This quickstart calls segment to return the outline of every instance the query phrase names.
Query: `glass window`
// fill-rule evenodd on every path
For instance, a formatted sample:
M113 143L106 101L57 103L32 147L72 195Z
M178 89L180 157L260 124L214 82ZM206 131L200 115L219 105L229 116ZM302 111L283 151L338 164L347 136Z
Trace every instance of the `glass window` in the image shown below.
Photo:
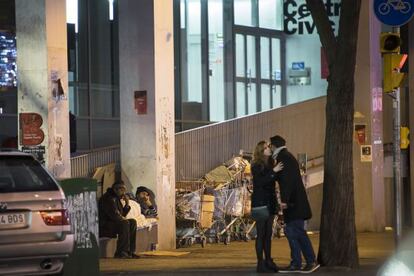
M90 83L91 105L90 116L102 118L105 117L110 118L115 117L115 109L114 98L118 97L118 83L117 78L118 72L115 73L115 68L117 68L118 56L114 54L114 47L118 42L113 40L114 37L113 22L110 18L109 9L110 11L110 1L91 1L90 6L90 32L89 37L90 49Z
M245 83L241 82L237 82L236 87L236 102L237 100L236 108L236 117L238 117L246 115L246 98Z
M270 55L269 57L270 52L270 48L269 43L270 43L270 39L266 37L261 37L260 40L260 49L261 69L261 78L266 79L270 79Z
M16 48L16 38L14 32L10 30L3 31L0 25L0 92L11 90L17 87L17 72L16 59L17 55Z
M272 100L273 108L281 107L282 106L281 101L282 87L279 85L274 85L272 91Z
M75 31L78 32L78 0L66 0L66 20L68 24L74 24L75 27Z
M110 145L114 145L119 144L120 138L120 126L119 121L115 120L105 119L94 119L91 130L91 134L94 138L93 144L97 148L104 147ZM112 135L108 135L109 132Z
M246 35L247 43L247 71L246 73L248 78L255 78L256 76L256 56L255 37L253 36L248 35L247 37Z
M254 20L253 21L254 16L253 15L254 9L253 5L252 0L234 0L234 23L237 25L253 26Z
M281 56L280 43L280 39L277 39L273 38L272 41L272 79L274 80L281 81L282 78L281 73Z
M31 157L4 156L0 158L0 193L26 192L43 191L53 191L58 190L58 187L52 178L48 175L43 167Z
M259 27L277 30L283 30L283 0L259 0Z
M247 90L248 98L248 114L252 114L257 112L257 97L256 84L254 83L250 83Z
M72 127L76 129L76 134L70 134L75 136L77 150L82 150L119 144L119 135L113 135L119 127L119 70L118 37L118 20L116 10L117 1L110 0L102 1L88 1L66 0L67 16L68 77L69 85L69 105L71 113L76 116ZM115 138L102 140L101 137L112 137Z
M209 51L209 93L210 121L220 121L225 120L225 108L224 85L224 51L223 28L223 0L210 0L208 3L208 9Z
M261 87L261 111L265 111L270 109L271 107L271 98L270 91L271 93L270 85L266 84L262 84Z
M235 48L236 54L235 53L236 59L236 76L239 77L244 77L246 76L245 67L245 51L244 36L240 34L236 34L236 50Z
M85 150L90 149L90 142L91 132L90 122L89 118L79 117L77 117L75 122L76 122L75 128L76 130L76 144L78 150Z
M186 40L187 66L187 83L188 93L186 98L184 94L183 100L190 102L202 102L202 63L201 56L202 52L201 41L201 5L200 0L187 0L186 20L186 24L187 36Z
M185 0L180 0L180 27L181 29L185 29L186 28L186 24L185 9Z
M16 62L17 54L16 40L15 7L15 0L2 0L1 2L0 15L0 147L17 148L18 141L17 134L17 109L17 66Z

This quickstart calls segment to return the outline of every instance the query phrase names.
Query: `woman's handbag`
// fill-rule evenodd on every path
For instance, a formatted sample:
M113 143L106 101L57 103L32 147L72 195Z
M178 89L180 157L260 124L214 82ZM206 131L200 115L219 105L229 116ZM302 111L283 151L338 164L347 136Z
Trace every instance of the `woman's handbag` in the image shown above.
M261 220L265 220L269 218L270 217L270 213L268 208L265 204L265 206L253 207L251 209L251 217L256 221Z

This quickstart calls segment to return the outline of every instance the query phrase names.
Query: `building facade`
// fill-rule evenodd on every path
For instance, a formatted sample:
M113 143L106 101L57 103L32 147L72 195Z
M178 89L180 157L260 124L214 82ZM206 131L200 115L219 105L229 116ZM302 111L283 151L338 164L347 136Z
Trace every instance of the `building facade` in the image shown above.
M256 113L326 95L328 70L317 32L304 0L174 0L175 87L175 132ZM110 0L66 0L68 77L68 94L71 123L71 151L84 151L119 144L120 119L119 88L119 50L118 1ZM0 138L0 144L17 138L17 72L13 79L1 84L0 105L4 130ZM9 48L7 66L11 66L16 58L15 35L14 8L14 0L1 2L10 4L2 10L4 19L1 28L7 36L1 41ZM340 8L340 0L326 0L326 7L333 26L337 30Z
M40 154L51 171L58 177L70 177L70 152L74 154L112 145L121 145L121 163L124 175L132 188L142 184L147 185L162 197L161 224L167 227L173 224L175 171L174 133L269 110L325 96L329 72L323 50L313 21L304 0L121 0L5 0L0 2L0 146L27 150ZM358 230L381 230L385 224L385 213L392 209L392 182L390 144L392 140L392 100L382 94L381 58L378 43L379 32L386 30L373 15L371 0L362 3L355 84L355 121L354 172ZM414 188L409 180L414 178L414 165L409 166L409 152L413 157L413 147L403 151L406 166L403 172L406 198L404 207L409 218L413 217ZM408 92L414 88L413 79L410 75L408 85L402 91L402 124L414 128L412 100ZM340 0L325 0L325 6L334 31L337 32L340 12ZM404 43L403 52L413 53L412 23L401 28ZM372 146L372 161L362 160L362 146ZM172 246L175 233L169 232L162 244L167 248ZM308 143L305 136L299 143ZM295 116L305 116L298 111Z

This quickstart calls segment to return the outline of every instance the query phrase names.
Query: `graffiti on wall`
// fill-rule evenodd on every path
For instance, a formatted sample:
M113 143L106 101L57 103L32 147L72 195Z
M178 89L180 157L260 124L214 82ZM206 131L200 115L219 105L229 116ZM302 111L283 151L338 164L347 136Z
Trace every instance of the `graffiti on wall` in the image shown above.
M96 191L86 191L76 195L68 195L65 204L67 209L69 213L71 225L75 236L75 248L92 248L96 242L99 236L98 213L96 198Z

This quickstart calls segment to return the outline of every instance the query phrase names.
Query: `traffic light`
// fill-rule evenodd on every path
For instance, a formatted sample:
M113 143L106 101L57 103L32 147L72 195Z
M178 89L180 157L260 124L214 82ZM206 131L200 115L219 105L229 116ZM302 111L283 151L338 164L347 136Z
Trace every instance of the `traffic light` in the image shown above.
M386 54L395 53L399 54L400 52L401 41L400 34L398 33L381 33L380 38L380 50L382 54Z
M403 149L407 149L409 145L409 128L407 127L401 127L400 134L400 142L401 140L400 148Z
M400 70L403 66L407 58L407 54L385 54L383 57L383 91L386 93L390 93L399 87L400 87L404 79L405 74L400 72Z

